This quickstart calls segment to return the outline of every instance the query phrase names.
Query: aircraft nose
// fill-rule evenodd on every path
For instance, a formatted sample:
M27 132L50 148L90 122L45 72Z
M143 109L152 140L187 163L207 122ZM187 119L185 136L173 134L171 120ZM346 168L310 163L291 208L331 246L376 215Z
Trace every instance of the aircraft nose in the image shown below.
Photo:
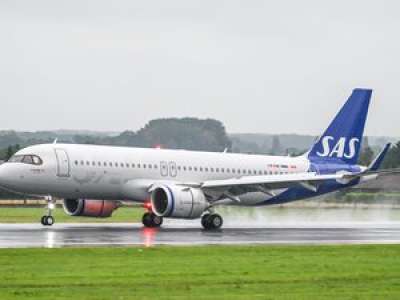
M4 165L0 165L0 186L2 186L5 180L5 170Z
M9 179L7 175L7 169L6 165L2 164L1 166L0 164L0 187L7 187L8 183L8 179Z

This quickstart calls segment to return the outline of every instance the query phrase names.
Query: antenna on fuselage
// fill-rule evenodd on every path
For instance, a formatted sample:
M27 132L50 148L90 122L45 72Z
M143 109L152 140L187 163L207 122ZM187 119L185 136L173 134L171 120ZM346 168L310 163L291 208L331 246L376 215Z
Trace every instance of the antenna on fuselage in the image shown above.
M53 141L53 144L57 144L58 138L54 138L56 139Z

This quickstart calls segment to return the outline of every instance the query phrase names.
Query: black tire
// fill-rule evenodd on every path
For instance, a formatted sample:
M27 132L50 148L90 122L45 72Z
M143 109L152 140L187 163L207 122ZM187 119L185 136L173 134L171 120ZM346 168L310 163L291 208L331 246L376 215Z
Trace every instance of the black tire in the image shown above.
M142 218L142 222L145 227L152 227L152 218L151 213L148 212L144 214Z
M214 214L210 216L209 221L210 224L212 229L220 229L224 223L224 221L221 216L217 214Z
M47 216L42 216L41 219L41 223L43 226L47 226L46 219Z
M201 222L201 223L205 230L214 230L219 229L222 227L223 223L223 219L220 215L216 214L206 214L202 217Z
M160 227L162 225L163 221L163 217L158 216L154 214L152 214L152 223L153 227Z
M47 226L52 226L55 222L54 217L50 216L46 216L45 221Z
M208 228L209 226L209 220L210 214L206 213L208 214L203 215L201 219L201 225L202 225L204 229L210 229Z

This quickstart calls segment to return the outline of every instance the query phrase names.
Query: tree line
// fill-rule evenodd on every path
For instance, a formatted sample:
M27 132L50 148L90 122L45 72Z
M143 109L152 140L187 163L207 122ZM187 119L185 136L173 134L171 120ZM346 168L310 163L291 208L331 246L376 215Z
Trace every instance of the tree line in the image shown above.
M172 149L180 149L204 151L221 152L226 149L233 152L252 152L260 154L285 155L295 156L304 153L306 149L298 149L294 147L283 146L279 135L273 136L270 144L265 141L265 148L263 145L259 146L252 142L248 142L238 141L238 137L229 137L222 122L212 119L182 118L153 119L138 131L125 131L119 134L112 136L108 135L78 134L59 137L59 142L70 143L125 146L136 147L162 147ZM0 160L7 160L22 147L36 144L52 142L56 136L52 136L50 132L42 132L38 135L23 140L20 135L10 131L1 136ZM391 147L383 163L383 168L393 168L400 167L400 141ZM363 165L368 165L373 159L379 150L371 147L368 142L368 138L364 138L362 151L360 156L359 163ZM28 132L22 134L29 137Z

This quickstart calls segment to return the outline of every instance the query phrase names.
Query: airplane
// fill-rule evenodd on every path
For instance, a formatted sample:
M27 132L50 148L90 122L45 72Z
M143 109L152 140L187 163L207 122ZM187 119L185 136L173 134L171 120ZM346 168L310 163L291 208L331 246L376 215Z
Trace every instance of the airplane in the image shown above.
M363 133L371 97L372 89L353 89L352 94L326 130L304 155L294 157L242 154L159 149L53 143L30 146L19 151L0 167L0 188L26 194L44 196L47 200L47 214L40 219L43 226L52 226L55 220L51 213L55 207L55 198L63 199L63 210L69 215L108 218L120 205L121 201L131 201L141 204L146 210L141 221L145 227L161 227L164 218L191 219L201 219L201 223L205 230L219 229L223 224L223 217L215 212L215 207L221 205L251 206L255 207L285 203L313 197L347 188L397 170L378 170L391 144L386 145L369 166L362 166L357 164L360 152Z

